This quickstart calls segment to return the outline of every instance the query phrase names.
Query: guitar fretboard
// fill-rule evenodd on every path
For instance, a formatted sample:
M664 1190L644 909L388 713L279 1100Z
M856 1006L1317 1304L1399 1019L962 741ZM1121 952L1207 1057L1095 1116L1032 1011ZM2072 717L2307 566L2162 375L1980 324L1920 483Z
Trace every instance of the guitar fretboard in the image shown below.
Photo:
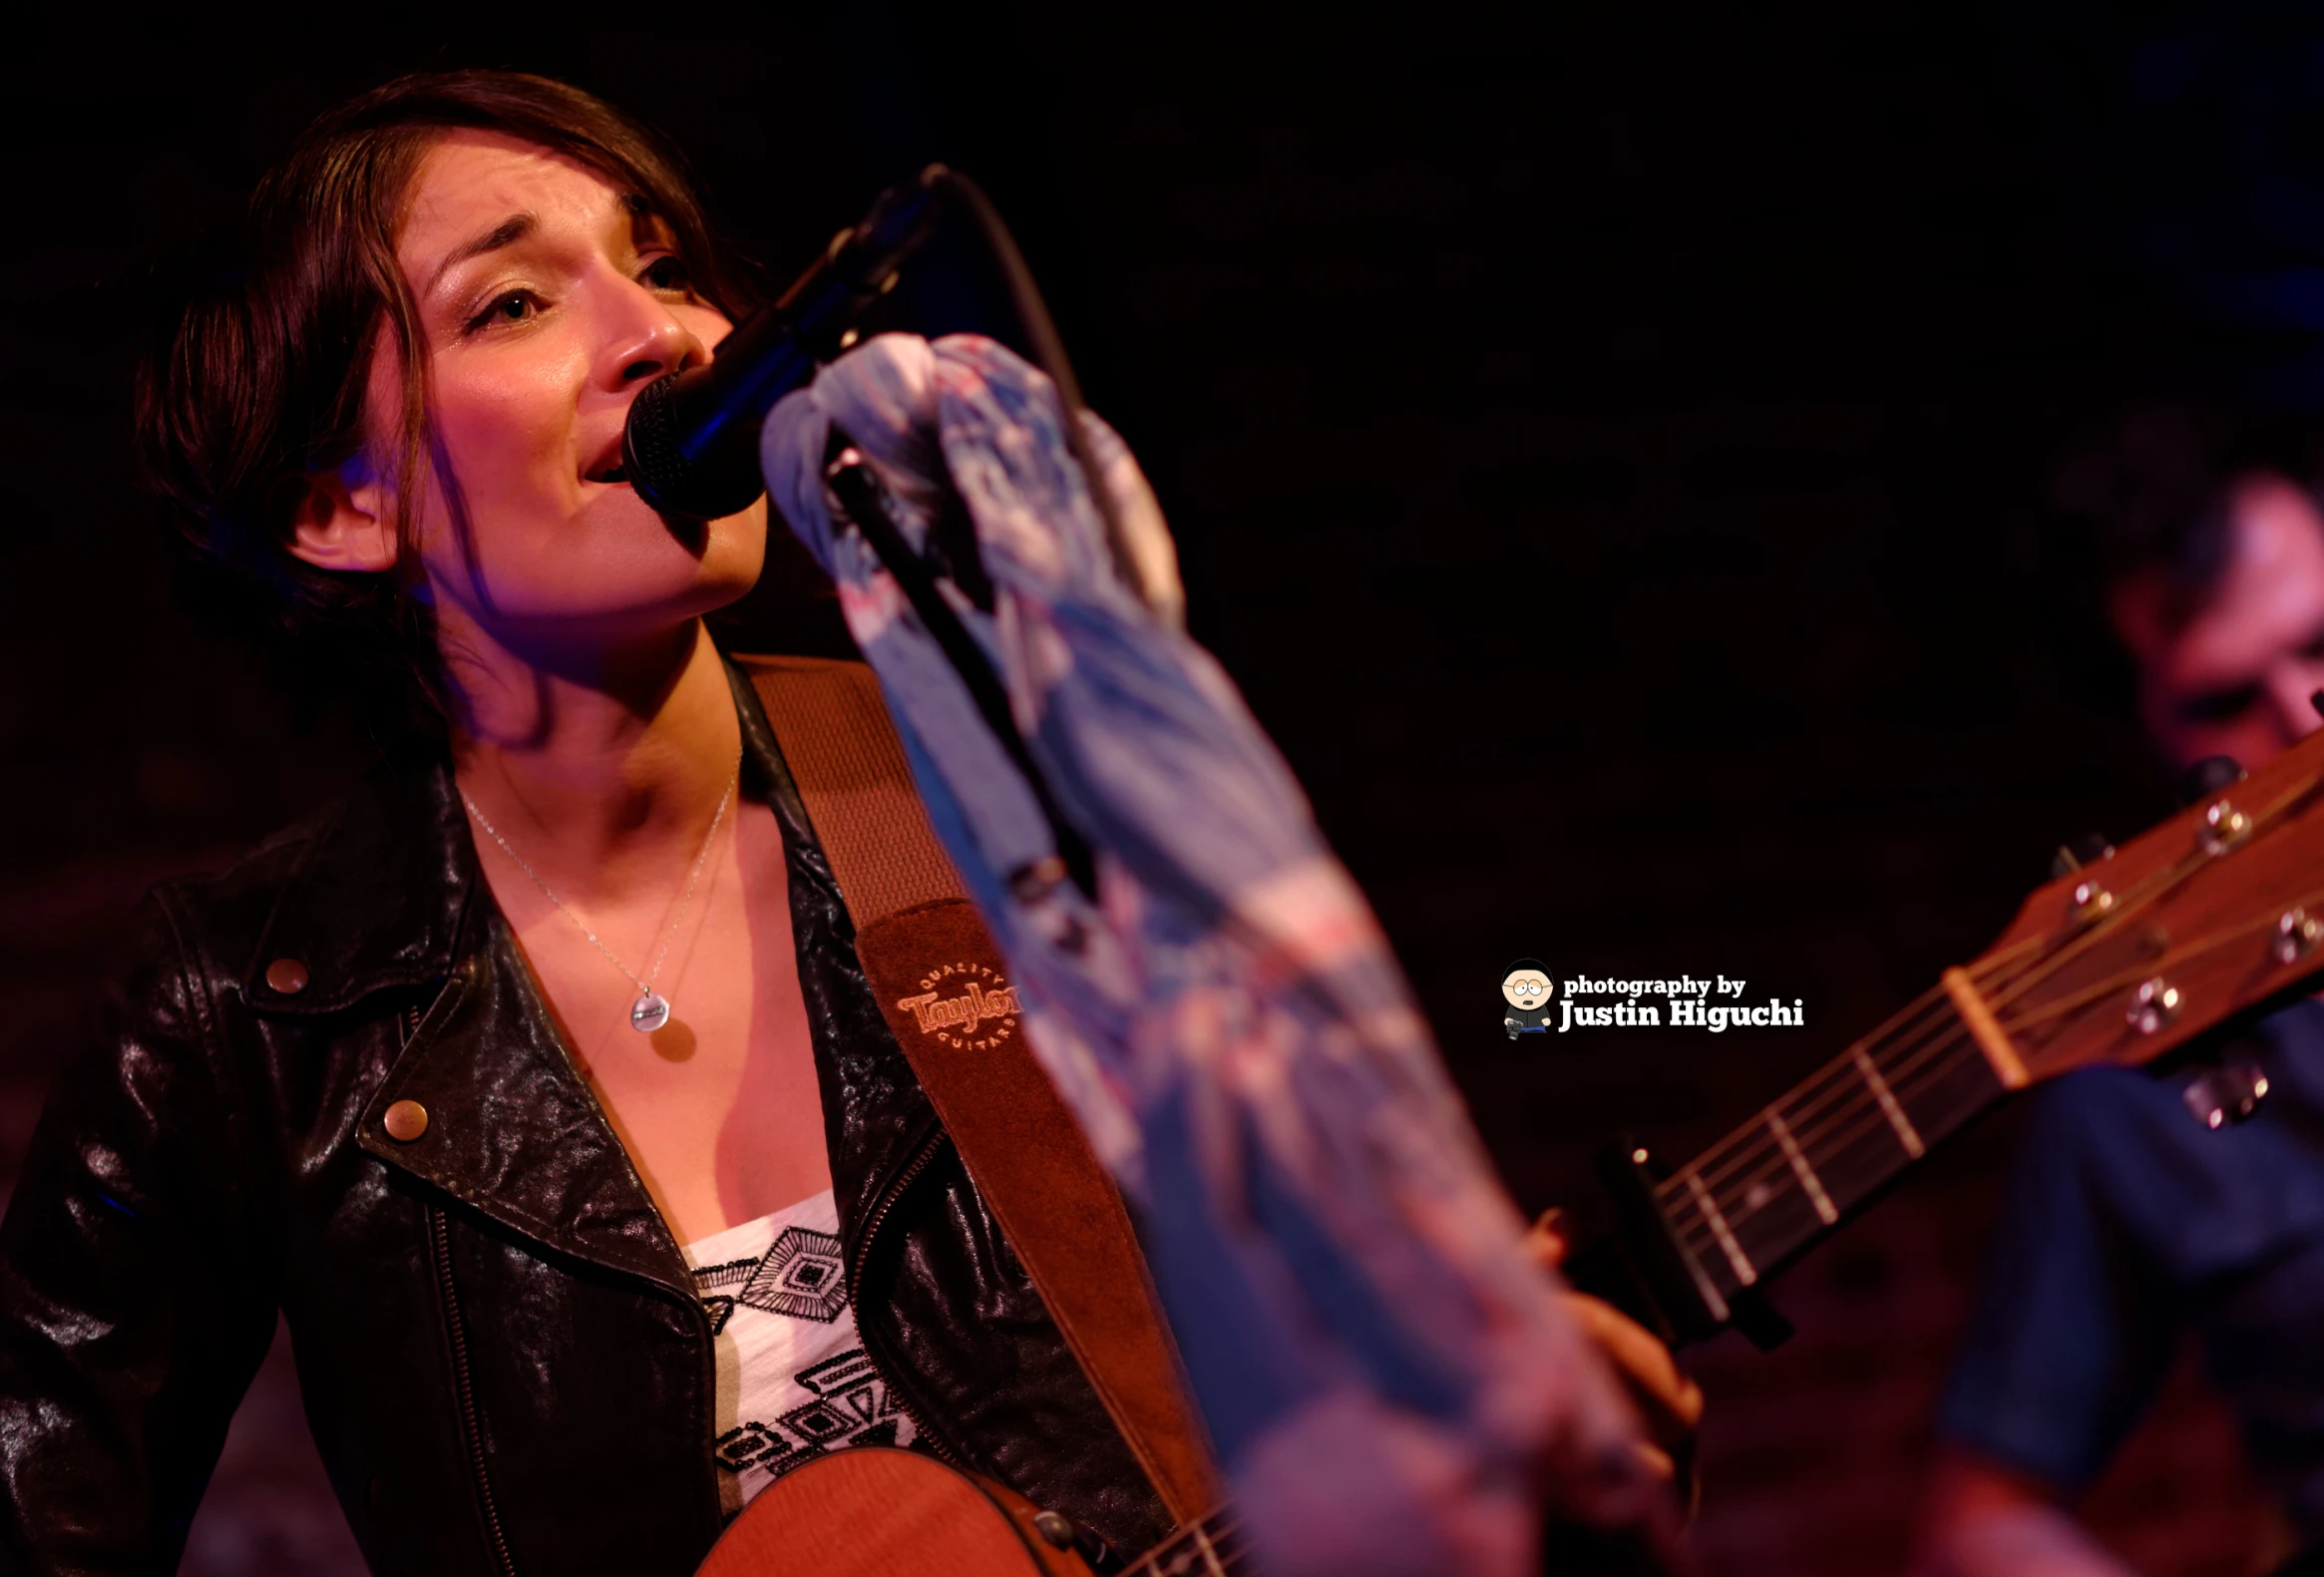
M1944 1139L1962 1127L2025 1078L2003 1041L1990 1031L1982 1042L1973 1024L1983 1005L1974 992L1956 993L1941 986L1811 1075L1655 1187L1656 1195L1699 1294L1715 1319L1728 1319L1730 1298L1796 1258Z
M1178 1529L1165 1541L1124 1571L1123 1577L1231 1577L1248 1571L1248 1553L1241 1532L1241 1522L1230 1507L1223 1507Z

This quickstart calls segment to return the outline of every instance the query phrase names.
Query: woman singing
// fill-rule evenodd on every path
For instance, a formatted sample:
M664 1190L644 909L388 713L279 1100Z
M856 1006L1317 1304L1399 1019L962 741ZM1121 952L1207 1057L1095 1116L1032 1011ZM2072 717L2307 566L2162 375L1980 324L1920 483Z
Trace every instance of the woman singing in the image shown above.
M225 875L161 889L90 1044L58 1080L0 1238L0 1568L114 1574L173 1570L230 1417L284 1311L320 1452L367 1560L380 1573L691 1572L741 1503L796 1461L853 1444L915 1444L983 1471L1131 1552L1155 1542L1169 1520L959 1162L868 989L840 894L754 696L713 646L701 618L751 588L767 547L765 506L679 533L638 500L620 472L622 424L641 386L709 358L743 303L682 176L638 126L581 91L531 77L470 73L399 80L326 116L257 191L239 260L203 279L143 370L140 441L196 559L308 663L397 690L424 719L341 804L277 838Z

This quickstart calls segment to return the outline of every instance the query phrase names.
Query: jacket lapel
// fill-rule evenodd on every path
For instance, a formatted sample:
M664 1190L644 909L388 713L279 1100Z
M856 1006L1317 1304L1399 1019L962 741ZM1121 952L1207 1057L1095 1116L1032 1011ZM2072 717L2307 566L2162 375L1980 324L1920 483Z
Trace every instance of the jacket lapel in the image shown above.
M384 992L433 993L433 1001L362 1113L357 1140L367 1152L555 1252L635 1276L691 1298L691 1280L680 1253L598 1104L575 1069L482 875L448 763L437 757L389 762L376 769L312 835L268 918L242 984L245 1002L265 1017L313 1019L357 1009ZM387 1110L403 1100L419 1103L425 1127L401 1139L388 1127ZM279 960L298 963L298 973L275 972Z
M384 764L314 833L267 921L242 983L245 1001L263 1016L291 1019L347 1012L381 991L434 992L433 1001L365 1108L357 1132L364 1151L552 1251L645 1280L690 1299L692 1280L676 1243L593 1095L578 1073L476 862L474 842L447 763L439 755ZM937 1123L863 981L845 908L751 685L728 669L745 741L744 793L771 805L783 830L798 958L813 1024L834 1183L852 1261L875 1202L927 1144ZM417 1135L398 1139L388 1126L388 1109L415 1101L427 1118ZM269 969L283 959L303 965L303 983L284 991Z
M558 1253L636 1277L690 1299L694 1290L680 1251L593 1095L580 1078L497 908L488 898L472 907L452 976L363 1113L359 1141L367 1152ZM408 1107L398 1123L389 1114L402 1102L416 1102L426 1123L414 1135Z

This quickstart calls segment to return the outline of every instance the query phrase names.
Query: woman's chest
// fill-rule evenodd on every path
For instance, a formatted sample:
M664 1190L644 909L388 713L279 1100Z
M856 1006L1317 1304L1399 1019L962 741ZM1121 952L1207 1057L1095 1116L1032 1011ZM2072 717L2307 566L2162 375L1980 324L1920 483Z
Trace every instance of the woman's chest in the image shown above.
M757 1218L830 1187L823 1110L780 861L744 882L743 868L714 871L692 915L682 916L642 964L614 958L562 913L533 916L517 937L579 1073L593 1094L678 1242L688 1242Z

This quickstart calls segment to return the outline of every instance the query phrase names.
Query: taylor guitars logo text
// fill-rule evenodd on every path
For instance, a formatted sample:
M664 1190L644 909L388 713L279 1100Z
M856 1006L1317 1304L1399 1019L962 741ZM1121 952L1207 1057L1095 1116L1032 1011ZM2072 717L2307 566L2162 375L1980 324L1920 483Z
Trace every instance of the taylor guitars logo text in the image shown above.
M919 983L922 993L898 999L897 1005L912 1012L919 1029L958 1049L986 1049L1001 1043L1013 1033L1021 1007L1014 989L999 973L983 965L963 963L944 966L925 975Z

